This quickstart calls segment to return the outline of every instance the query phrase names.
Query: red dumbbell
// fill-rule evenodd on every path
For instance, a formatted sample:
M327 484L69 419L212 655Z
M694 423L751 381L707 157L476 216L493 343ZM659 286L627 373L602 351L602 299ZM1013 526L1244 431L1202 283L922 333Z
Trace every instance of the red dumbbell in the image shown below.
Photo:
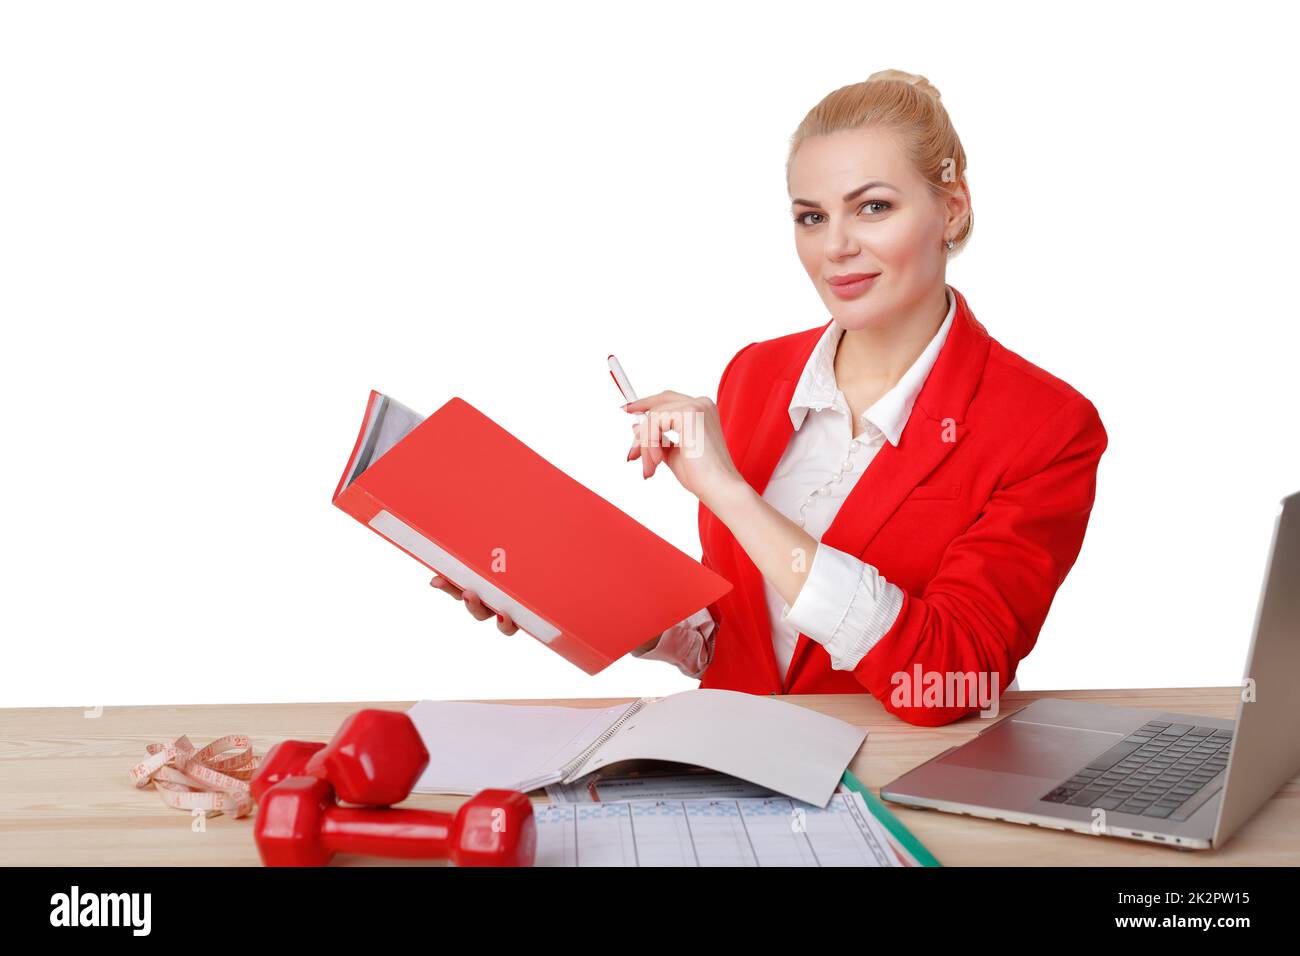
M326 743L285 740L273 745L258 764L249 784L250 793L255 801L260 805L264 793L279 782L291 776L303 775L307 763L313 755L326 747Z
M255 838L264 866L324 866L337 852L406 859L445 859L458 866L532 866L536 847L536 824L530 800L518 791L493 789L483 790L452 813L418 809L339 807L329 782L313 776L292 776L264 792L255 822Z
M273 745L260 763L250 782L250 793L260 805L264 793L277 783L291 776L306 775L328 780L340 800L361 805L388 806L406 799L429 761L429 755L413 722L405 712L377 709L363 709L348 716L328 744L288 740Z

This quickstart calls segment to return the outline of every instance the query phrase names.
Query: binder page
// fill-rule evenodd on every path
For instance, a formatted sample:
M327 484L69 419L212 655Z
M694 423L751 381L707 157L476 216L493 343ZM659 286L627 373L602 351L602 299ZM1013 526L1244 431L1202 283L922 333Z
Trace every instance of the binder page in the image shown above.
M545 787L547 796L553 803L583 803L640 800L766 797L781 796L768 788L727 775L697 768L685 769L679 767L676 771L648 770L621 773L614 769L585 775L570 783L558 782Z
M837 792L825 808L786 798L634 801L586 804L535 804L538 838L535 867L599 866L616 867L663 866L845 866L890 867L903 865L890 848L883 828L868 811L859 794Z
M576 773L585 774L616 762L633 759L672 761L704 767L758 784L783 795L824 807L867 734L866 730L797 705L747 693L713 689L695 689L652 701L628 720Z
M484 788L531 789L558 780L564 766L588 748L632 705L625 703L609 707L574 707L424 700L407 710L431 757L413 792L419 793L474 794Z

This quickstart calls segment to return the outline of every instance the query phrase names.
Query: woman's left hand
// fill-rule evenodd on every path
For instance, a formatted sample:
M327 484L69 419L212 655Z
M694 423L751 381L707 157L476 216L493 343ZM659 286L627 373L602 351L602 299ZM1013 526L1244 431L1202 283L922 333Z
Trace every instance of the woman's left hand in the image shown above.
M645 419L633 424L634 444L628 456L629 461L641 458L644 478L648 478L661 462L667 465L682 486L707 504L711 497L744 480L735 465L725 442L716 404L706 397L692 397L672 391L665 391L624 405L629 413L645 412ZM662 434L670 429L676 432L677 441Z

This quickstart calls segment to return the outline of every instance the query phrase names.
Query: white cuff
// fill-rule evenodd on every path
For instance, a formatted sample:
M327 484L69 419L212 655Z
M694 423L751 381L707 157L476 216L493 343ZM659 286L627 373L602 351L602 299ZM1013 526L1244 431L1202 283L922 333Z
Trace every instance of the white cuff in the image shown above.
M819 542L810 569L793 605L782 613L782 619L826 648L834 670L852 670L890 628L900 612L903 601L903 590L883 578L875 567L848 554Z
M632 655L642 659L665 661L676 665L681 672L687 676L698 679L712 661L714 643L713 634L716 624L708 610L704 608L662 632L656 644L644 652L631 651Z

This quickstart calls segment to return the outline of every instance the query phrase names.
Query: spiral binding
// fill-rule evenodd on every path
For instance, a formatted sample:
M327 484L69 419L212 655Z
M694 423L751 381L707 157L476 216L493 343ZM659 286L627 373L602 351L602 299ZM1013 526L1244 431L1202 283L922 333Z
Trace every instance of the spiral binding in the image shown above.
M602 745L620 729L624 723L648 704L663 699L662 697L650 697L639 699L631 704L628 709L587 748L572 759L560 769L558 777L552 772L516 784L511 788L526 792L557 781L569 782Z
M591 745L562 768L562 780L568 782L607 740L615 734L628 719L636 714L649 703L663 698L640 698L632 704L626 712L597 738Z

